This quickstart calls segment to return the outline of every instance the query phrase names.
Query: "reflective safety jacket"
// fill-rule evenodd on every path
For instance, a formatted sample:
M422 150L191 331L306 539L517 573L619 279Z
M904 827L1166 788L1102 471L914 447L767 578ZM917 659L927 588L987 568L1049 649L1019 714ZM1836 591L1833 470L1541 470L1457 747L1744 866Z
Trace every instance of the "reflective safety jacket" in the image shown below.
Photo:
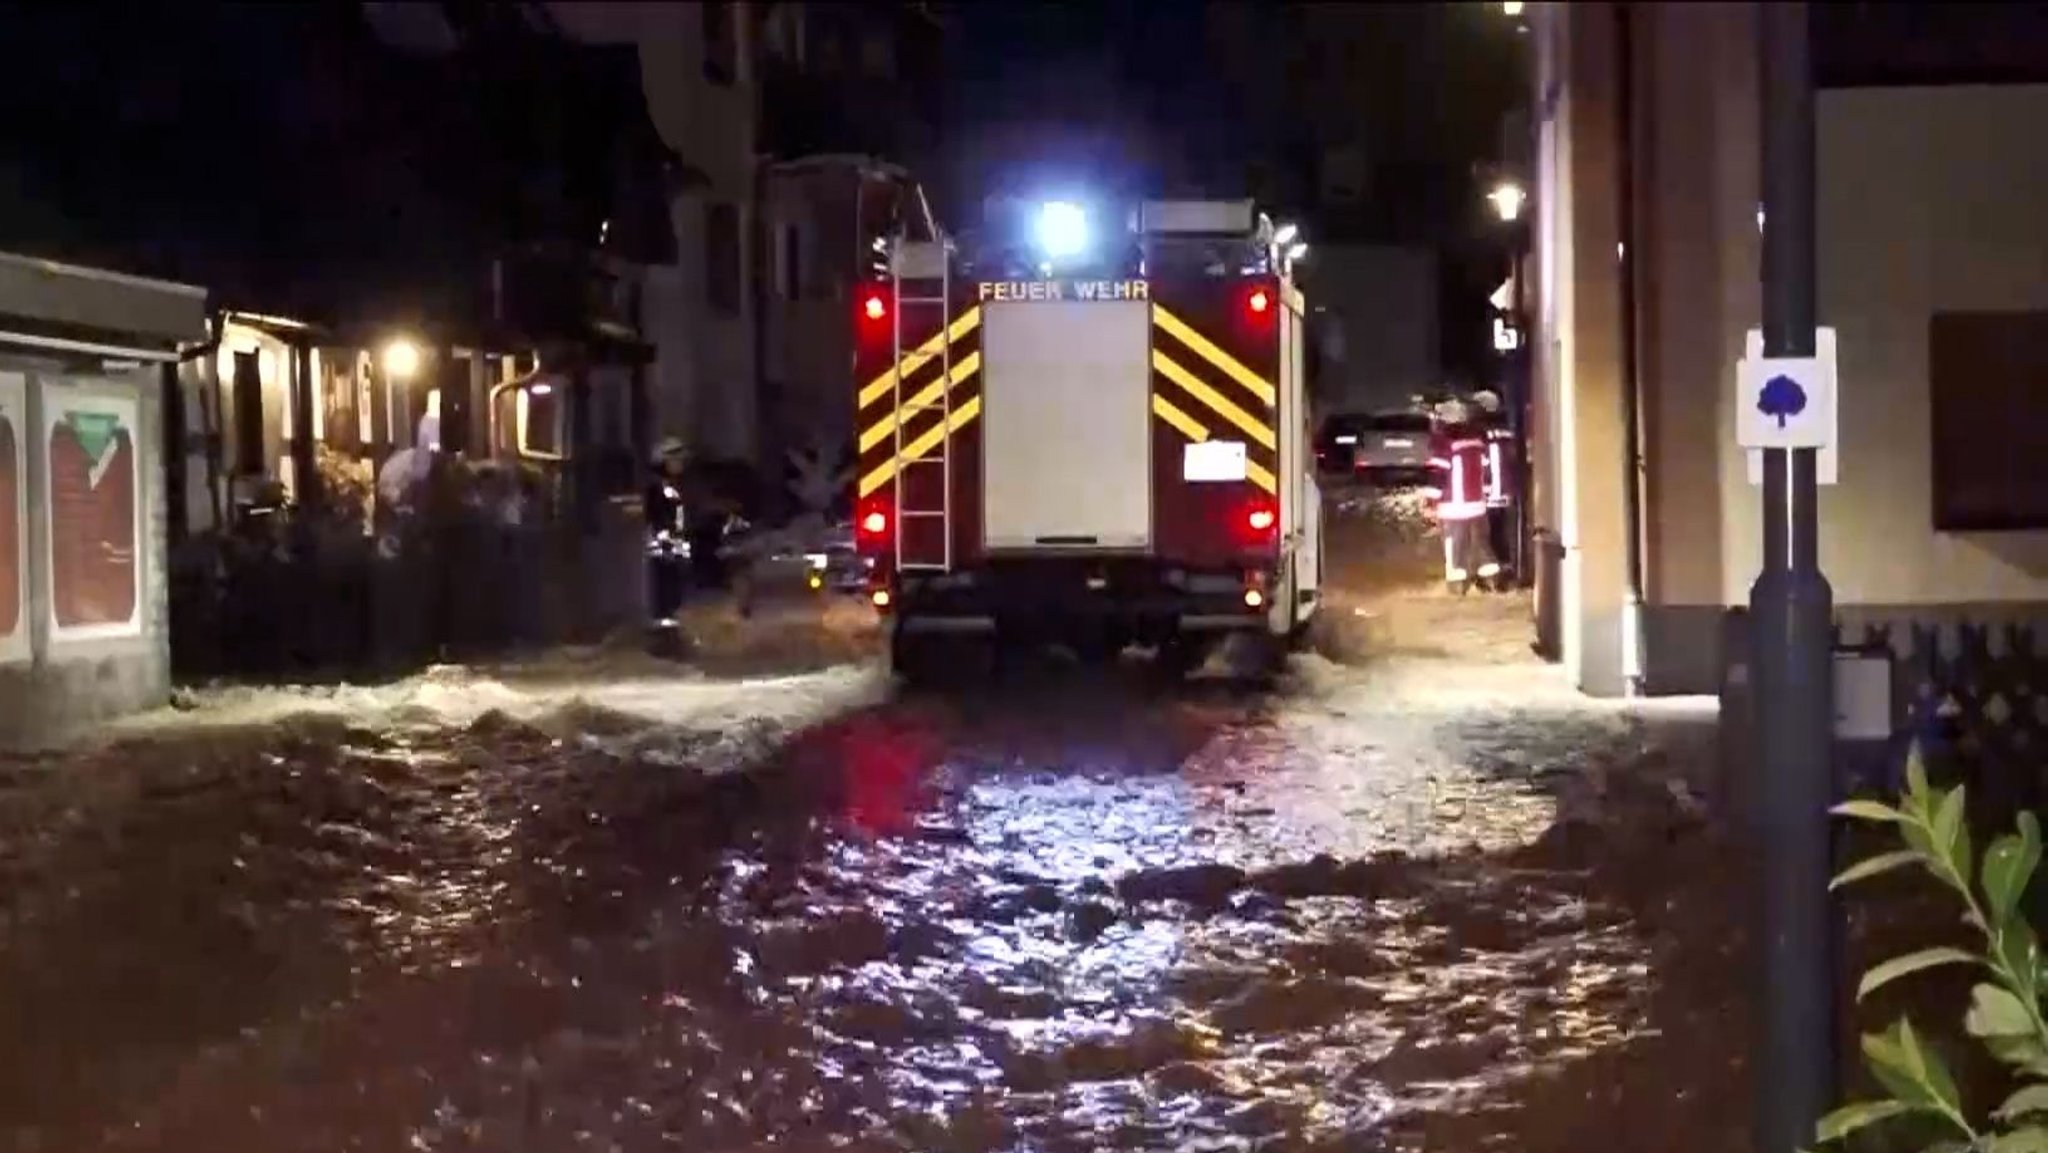
M1441 427L1434 438L1432 464L1445 473L1437 505L1437 515L1440 522L1464 521L1483 516L1487 511L1486 464L1488 443L1483 430L1472 425L1461 424Z
M1489 507L1502 508L1509 506L1513 500L1510 469L1514 444L1513 431L1498 425L1489 425L1485 430L1484 500Z

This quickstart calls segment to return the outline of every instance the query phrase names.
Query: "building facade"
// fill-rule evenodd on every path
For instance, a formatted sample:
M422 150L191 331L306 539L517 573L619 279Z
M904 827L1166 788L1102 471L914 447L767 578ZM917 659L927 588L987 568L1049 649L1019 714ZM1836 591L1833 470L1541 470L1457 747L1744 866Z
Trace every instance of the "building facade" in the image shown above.
M858 287L883 273L881 242L901 223L915 236L937 222L923 181L936 147L938 104L933 92L944 26L923 4L819 3L779 0L759 6L761 102L760 163L763 264L757 286L761 323L758 338L763 465L790 482L785 491L799 505L814 505L826 489L821 480L838 475L850 490L854 429L852 372Z
M752 461L761 453L755 325L758 221L756 165L759 109L755 6L733 0L699 0L687 3L564 2L548 4L549 15L567 35L588 43L634 45L639 55L648 109L663 141L682 159L685 177L674 185L670 216L676 239L676 262L645 266L640 328L656 352L650 383L655 419L664 435L679 438L704 457Z
M70 737L100 721L166 702L171 689L161 379L179 361L180 347L203 336L206 301L203 289L0 252L0 746L30 745Z
M1759 125L1757 5L1746 3L1645 5L1592 3L1530 5L1535 54L1532 517L1557 547L1546 591L1564 665L1592 694L1713 692L1723 673L1725 620L1747 597L1761 560L1759 495L1752 461L1734 442L1736 364L1760 315ZM2048 193L2048 165L2031 142L2048 105L2048 85L1960 83L1921 46L1901 71L1882 35L1840 36L1818 16L1815 31L1825 85L1816 97L1818 316L1838 334L1842 408L1833 483L1821 490L1821 557L1845 629L1887 624L1893 633L2036 621L2048 601L2048 432L2036 383L2048 367L2048 267L2037 256L2048 229L2036 207Z
M1427 248L1338 244L1315 246L1304 274L1304 289L1309 296L1324 357L1313 400L1318 415L1405 410L1416 395L1437 392L1444 384L1439 348L1437 256Z

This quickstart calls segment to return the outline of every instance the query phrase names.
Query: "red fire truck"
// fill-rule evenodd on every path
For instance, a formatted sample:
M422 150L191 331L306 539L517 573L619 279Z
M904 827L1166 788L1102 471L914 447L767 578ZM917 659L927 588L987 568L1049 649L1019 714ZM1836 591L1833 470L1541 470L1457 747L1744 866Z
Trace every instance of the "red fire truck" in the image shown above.
M1247 202L1149 202L1115 213L1105 244L1078 239L1098 223L1082 206L1042 204L1038 246L1007 242L1000 223L975 246L943 238L888 243L890 275L858 296L856 519L859 548L873 561L869 599L887 617L894 668L910 680L945 672L962 643L1065 646L1085 660L1108 661L1130 645L1156 649L1161 666L1178 675L1198 666L1225 637L1244 636L1269 669L1317 611L1322 573L1320 503L1306 421L1303 297L1290 271L1305 249Z

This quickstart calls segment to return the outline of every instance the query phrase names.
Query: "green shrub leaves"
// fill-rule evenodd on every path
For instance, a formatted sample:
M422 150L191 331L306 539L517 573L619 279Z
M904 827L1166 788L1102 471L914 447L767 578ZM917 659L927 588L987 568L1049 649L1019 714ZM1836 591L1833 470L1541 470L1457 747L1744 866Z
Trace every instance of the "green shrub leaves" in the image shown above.
M1946 1065L1904 1019L1862 1039L1863 1062L1888 1097L1845 1105L1819 1120L1816 1141L1836 1144L1867 1128L1910 1116L1936 1119L1949 1134L1927 1149L1991 1153L2048 1153L2048 1025L2041 1012L2042 969L2038 937L2021 913L2022 898L2042 860L2041 824L2031 812L2019 816L2016 832L1996 838L1977 861L1965 813L1965 789L1933 787L1917 749L1908 764L1907 786L1896 807L1864 798L1843 803L1831 811L1841 818L1895 827L1902 846L1849 865L1830 884L1836 889L1907 868L1919 868L1953 892L1963 905L1964 920L1982 939L1978 950L1940 945L1889 959L1867 971L1859 983L1858 999L1902 978L1940 967L1961 965L1979 968L1986 979L1973 986L1963 1029L2024 1083L1984 1120L1974 1122Z

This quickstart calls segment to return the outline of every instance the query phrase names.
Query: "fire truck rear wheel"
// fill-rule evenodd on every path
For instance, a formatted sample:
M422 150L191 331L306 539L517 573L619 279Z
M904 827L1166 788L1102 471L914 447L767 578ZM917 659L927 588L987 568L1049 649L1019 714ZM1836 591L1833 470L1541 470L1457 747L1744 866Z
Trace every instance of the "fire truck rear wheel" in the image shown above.
M889 655L890 673L910 686L921 686L929 683L936 677L942 657L935 636L907 631L899 620L891 632Z

